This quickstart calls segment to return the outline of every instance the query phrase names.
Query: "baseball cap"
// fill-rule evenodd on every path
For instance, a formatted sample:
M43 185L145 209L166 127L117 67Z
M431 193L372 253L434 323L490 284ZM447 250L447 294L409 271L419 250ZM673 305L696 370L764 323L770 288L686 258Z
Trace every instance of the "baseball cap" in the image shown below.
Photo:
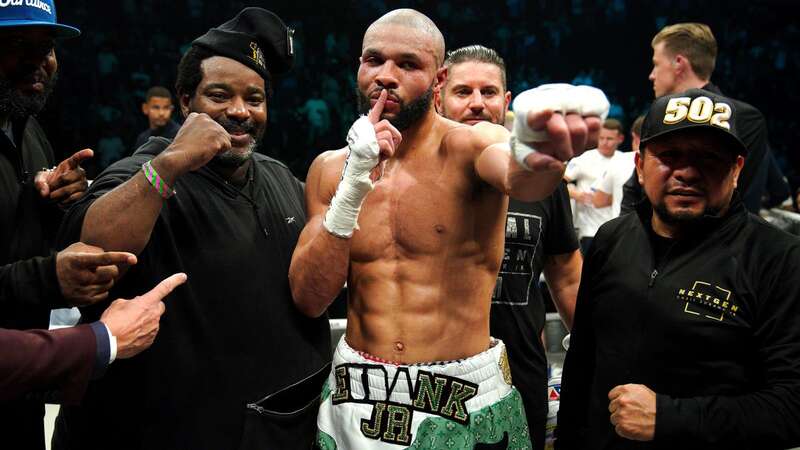
M39 26L52 28L57 38L71 38L80 35L80 30L71 26L57 23L56 12L55 6L53 0L0 0L0 28L15 27L22 27Z
M642 127L641 142L642 146L655 139L665 135L690 128L707 129L723 136L730 144L729 148L737 154L746 155L748 150L740 138L741 134L738 127L736 106L733 100L718 94L702 89L691 89L684 92L660 97L653 102L644 120Z
M218 55L233 59L249 67L258 73L266 80L270 74L282 74L288 72L292 65L294 55L293 42L294 30L287 27L281 19L273 13L264 9L256 7L248 7L239 12L234 18L215 28L210 29L207 33L193 41L192 45L205 48Z

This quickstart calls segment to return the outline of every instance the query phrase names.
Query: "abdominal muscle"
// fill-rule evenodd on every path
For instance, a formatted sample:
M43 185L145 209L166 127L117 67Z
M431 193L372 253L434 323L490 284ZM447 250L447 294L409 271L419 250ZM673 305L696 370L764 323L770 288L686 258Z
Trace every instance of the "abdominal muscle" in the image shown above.
M352 263L351 270L346 340L352 348L389 361L406 364L464 359L489 349L489 313L491 294L497 276L492 270L473 263L466 258L455 261L443 261L441 256L427 256L413 260L379 260L367 263Z

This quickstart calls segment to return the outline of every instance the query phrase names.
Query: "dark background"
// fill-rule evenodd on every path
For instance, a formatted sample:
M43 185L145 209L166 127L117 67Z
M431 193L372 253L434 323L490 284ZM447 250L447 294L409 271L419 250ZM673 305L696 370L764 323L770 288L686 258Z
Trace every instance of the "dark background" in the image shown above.
M163 85L172 91L179 58L196 36L234 16L243 6L260 6L276 12L288 25L296 29L296 64L292 73L275 81L275 94L269 105L269 124L262 151L289 164L296 175L302 180L313 157L323 150L341 147L350 124L356 118L354 86L362 35L368 25L390 9L410 6L432 17L444 34L448 50L475 43L495 48L507 61L509 87L513 94L545 82L591 84L603 89L613 103L611 115L622 119L627 126L646 109L654 94L647 78L651 68L651 39L662 26L678 22L699 21L710 25L720 46L716 69L712 79L725 93L758 107L768 119L771 145L795 192L800 182L800 160L792 138L798 127L798 68L800 64L800 35L794 1L587 0L409 1L372 0L335 2L287 1L152 0L78 1L57 1L59 21L79 27L83 35L58 44L60 79L54 95L41 117L58 156L64 157L81 148L93 148L99 155L86 167L91 176L108 163L132 152L135 136L148 126L139 109L146 90L153 85ZM323 113L315 120L301 107L311 99Z

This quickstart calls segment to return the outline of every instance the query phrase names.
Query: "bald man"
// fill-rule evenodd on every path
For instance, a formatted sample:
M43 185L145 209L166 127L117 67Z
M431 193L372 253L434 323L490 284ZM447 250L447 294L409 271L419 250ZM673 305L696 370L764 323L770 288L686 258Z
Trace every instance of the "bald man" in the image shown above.
M324 449L356 449L443 448L449 441L454 448L530 448L527 425L519 394L512 386L505 346L489 334L489 305L503 254L508 196L527 201L541 200L555 189L564 171L563 161L583 150L599 129L599 118L536 109L521 115L523 131L539 133L511 135L504 127L486 122L469 127L437 115L432 103L434 85L445 80L443 37L434 23L418 12L404 9L390 12L372 24L364 34L357 84L363 116L355 122L347 137L348 148L319 154L309 171L306 188L308 222L301 235L290 266L290 283L297 308L311 317L321 316L346 282L349 288L347 329L334 354L332 373L324 389L318 421L318 446Z

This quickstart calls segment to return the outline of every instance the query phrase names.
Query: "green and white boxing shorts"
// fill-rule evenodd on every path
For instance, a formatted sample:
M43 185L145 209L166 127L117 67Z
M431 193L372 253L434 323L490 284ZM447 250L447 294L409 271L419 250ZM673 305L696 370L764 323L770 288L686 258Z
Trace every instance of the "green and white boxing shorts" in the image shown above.
M512 385L505 345L499 340L493 340L490 349L464 360L424 364L402 365L389 363L355 350L348 346L343 337L338 344L333 356L332 371L323 389L317 423L318 429L317 446L322 450L415 449L532 449L521 396Z

